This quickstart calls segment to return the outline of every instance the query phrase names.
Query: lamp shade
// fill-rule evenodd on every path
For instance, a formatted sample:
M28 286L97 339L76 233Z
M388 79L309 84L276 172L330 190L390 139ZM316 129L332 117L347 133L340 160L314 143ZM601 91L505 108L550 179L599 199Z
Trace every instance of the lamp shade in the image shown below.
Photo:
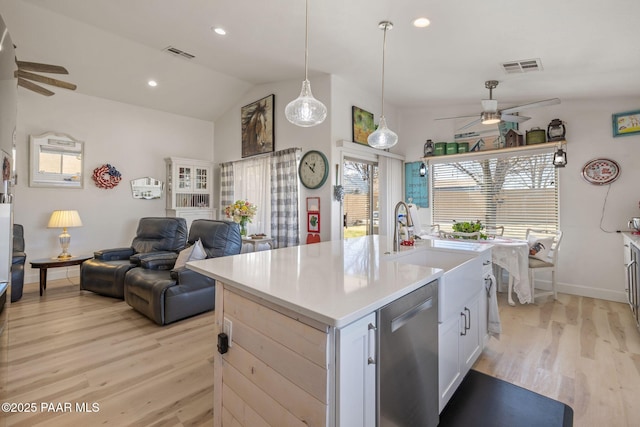
M63 228L78 227L82 226L82 222L77 210L57 210L52 213L47 226L49 228Z

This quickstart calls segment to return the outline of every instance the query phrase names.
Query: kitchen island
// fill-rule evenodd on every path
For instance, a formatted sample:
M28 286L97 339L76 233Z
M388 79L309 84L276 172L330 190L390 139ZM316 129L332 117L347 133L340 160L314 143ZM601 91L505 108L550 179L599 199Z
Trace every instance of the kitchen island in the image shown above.
M319 426L352 425L355 418L363 425L375 425L376 407L375 330L377 310L441 278L446 271L426 263L404 262L390 251L391 243L385 237L371 236L360 238L328 242L191 262L187 266L216 280L216 333L226 333L229 339L228 352L215 354L214 425L300 425ZM408 248L405 252L410 255L420 252L420 248Z

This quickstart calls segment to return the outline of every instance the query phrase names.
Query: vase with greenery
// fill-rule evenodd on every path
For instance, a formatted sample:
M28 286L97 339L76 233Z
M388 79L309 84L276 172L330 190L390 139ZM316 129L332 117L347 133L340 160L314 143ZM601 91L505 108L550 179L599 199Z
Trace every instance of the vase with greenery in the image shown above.
M240 233L242 237L247 237L247 224L251 222L257 211L257 206L249 201L237 200L236 202L226 207L225 212L227 218L231 218L234 222L238 223L240 228Z

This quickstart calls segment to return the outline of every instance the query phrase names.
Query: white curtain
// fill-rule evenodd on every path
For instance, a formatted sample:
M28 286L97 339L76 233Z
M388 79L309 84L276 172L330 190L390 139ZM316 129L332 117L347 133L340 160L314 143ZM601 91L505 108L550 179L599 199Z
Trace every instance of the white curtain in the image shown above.
M257 205L257 212L251 223L248 224L247 229L248 234L262 233L269 234L271 228L271 207L270 156L263 156L239 161L233 163L233 176L232 176L234 196L235 200L245 200Z
M231 205L234 201L234 184L233 163L231 162L220 164L221 168L220 176L221 174L220 183L220 212L217 218L225 219L224 215L224 211L225 207Z
M276 248L280 248L299 245L299 223L298 182L297 171L300 152L299 148L291 148L274 153L271 159L271 200L272 204L271 219L271 235L275 240Z

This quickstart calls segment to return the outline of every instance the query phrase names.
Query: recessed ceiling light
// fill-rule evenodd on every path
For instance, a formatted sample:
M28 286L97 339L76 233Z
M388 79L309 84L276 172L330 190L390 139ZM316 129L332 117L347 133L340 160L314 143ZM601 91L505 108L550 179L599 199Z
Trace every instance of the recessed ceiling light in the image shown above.
M149 86L151 87L155 87L159 84L154 80L149 80L148 83Z
M216 34L221 35L225 35L227 34L225 30L224 29L219 27L217 27L213 28L213 30Z
M430 25L430 20L424 17L421 17L416 19L412 22L415 27L422 28L426 27Z

